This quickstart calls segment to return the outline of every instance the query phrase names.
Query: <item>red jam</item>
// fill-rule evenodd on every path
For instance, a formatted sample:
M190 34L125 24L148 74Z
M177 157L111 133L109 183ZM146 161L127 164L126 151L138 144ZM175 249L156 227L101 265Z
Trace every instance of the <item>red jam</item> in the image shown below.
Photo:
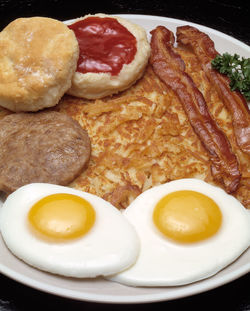
M91 72L96 73L109 73L112 75L118 75L124 64L128 64L132 62L137 51L136 42L136 38L122 25L114 18L89 17L79 21L69 26L69 28L73 30L78 41L80 50L80 54L77 67L77 71L83 73Z

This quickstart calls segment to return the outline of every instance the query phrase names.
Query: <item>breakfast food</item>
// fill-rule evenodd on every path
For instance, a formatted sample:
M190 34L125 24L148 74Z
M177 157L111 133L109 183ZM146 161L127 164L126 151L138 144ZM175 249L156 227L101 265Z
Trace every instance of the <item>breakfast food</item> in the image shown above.
M44 108L56 105L65 92L71 87L71 80L76 68L79 52L78 43L73 32L63 23L53 19L42 17L33 17L29 18L20 18L15 20L0 32L0 106L16 112L25 111L37 111Z
M158 186L146 191L139 196L135 200L123 213L136 229L140 239L141 245L139 256L135 264L125 271L111 277L110 280L133 286L174 286L188 284L212 276L238 258L250 245L250 213L234 198L221 189L208 184L202 181L191 179L183 179L174 181Z
M168 181L183 178L198 178L220 187L234 195L246 208L250 208L249 192L250 156L239 148L235 138L233 120L230 112L224 104L216 88L207 78L199 59L193 50L182 45L171 47L173 52L179 55L178 59L181 63L185 63L185 72L181 72L185 78L188 74L198 95L200 107L196 106L196 112L202 118L202 122L195 116L196 122L196 133L195 128L188 118L187 112L192 113L187 104L185 111L180 98L171 88L159 79L149 63L142 78L134 85L127 90L110 98L99 99L94 101L65 96L56 109L70 115L77 120L83 127L87 128L92 141L93 151L88 169L71 184L72 187L93 193L104 198L119 208L125 208L142 192L152 187ZM191 86L184 90L190 92ZM206 125L206 136L203 130Z
M13 253L27 263L42 270L61 275L73 277L93 277L115 273L127 268L136 261L139 249L139 242L134 228L118 210L107 202L96 196L62 186L35 183L22 187L8 197L1 209L0 225L1 233L6 244Z
M250 246L249 213L244 207L249 208L250 158L244 148L240 148L236 136L240 123L236 124L232 112L237 114L237 107L232 111L225 106L216 85L209 80L209 73L198 50L186 46L189 41L182 32L188 28L179 28L179 45L174 44L174 35L162 26L152 32L151 60L148 65L150 49L144 30L123 19L103 14L85 16L67 25L73 30L78 41L80 52L72 86L58 104L42 112L14 114L0 107L0 190L10 193L0 212L0 229L6 245L16 256L36 268L60 275L79 278L105 276L112 280L134 286L170 286L188 284L215 274L240 256ZM22 69L33 79L33 71L22 65ZM227 194L222 189L233 194L235 198ZM54 184L67 185L71 188L59 186ZM122 214L118 209L126 209Z
M102 197L118 208L125 208L142 192L154 186L173 180L184 178L198 178L223 188L223 184L216 182L213 177L210 170L211 164L210 159L206 150L192 128L181 103L176 94L159 79L149 64L143 77L130 89L108 99L86 100L67 96L63 97L56 109L73 117L87 130L91 139L92 149L92 155L87 169L69 185L73 187ZM239 150L232 135L232 123L229 115L223 104L219 99L215 90L203 75L196 57L189 51L177 49L187 64L187 70L200 89L205 90L205 98L214 117L227 136L240 164L241 179L238 189L233 194L245 207L250 208L249 193L249 158Z
M227 77L212 69L211 61L219 54L215 49L213 41L204 33L193 27L188 26L177 27L177 41L182 44L191 46L202 65L202 67L207 77L216 89L221 99L232 115L233 125L236 140L239 147L242 151L250 155L250 112L246 100L239 91L231 91L229 79Z
M175 41L174 34L165 27L159 26L151 32L152 36L151 43L152 51L150 61L155 72L163 82L171 88L177 95L182 103L183 107L191 125L207 150L211 160L211 171L215 180L224 183L225 189L230 193L235 192L239 186L241 175L238 166L238 162L236 156L231 150L231 146L226 136L211 116L205 100L202 94L197 87L190 76L185 71L185 64L180 55L174 51L174 45Z
M0 122L0 189L5 192L9 193L26 184L33 182L45 182L66 185L75 179L84 169L89 161L91 149L90 142L87 132L75 121L70 117L61 113L52 111L43 111L35 113L16 113L5 116Z
M103 14L98 14L94 15L88 15L82 18L76 20L68 27L74 31L79 43L80 49L80 54L77 69L72 81L72 86L67 93L78 97L93 99L104 97L118 92L128 88L137 80L141 77L147 64L150 53L150 48L145 30L141 27L130 22L122 18Z

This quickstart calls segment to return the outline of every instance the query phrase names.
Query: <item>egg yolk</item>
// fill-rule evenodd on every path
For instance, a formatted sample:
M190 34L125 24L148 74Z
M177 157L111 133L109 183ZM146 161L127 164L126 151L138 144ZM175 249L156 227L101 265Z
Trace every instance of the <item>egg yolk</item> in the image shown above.
M58 194L54 194L44 197L33 205L28 214L28 221L33 229L44 238L56 240L71 240L82 236L90 230L95 221L95 210L89 202L78 196L65 193L60 193Z
M214 235L220 228L222 221L222 214L217 204L210 198L202 193L186 190L173 192L163 197L156 205L153 212L153 222L162 234L163 234L168 238L181 243L189 243L202 241Z

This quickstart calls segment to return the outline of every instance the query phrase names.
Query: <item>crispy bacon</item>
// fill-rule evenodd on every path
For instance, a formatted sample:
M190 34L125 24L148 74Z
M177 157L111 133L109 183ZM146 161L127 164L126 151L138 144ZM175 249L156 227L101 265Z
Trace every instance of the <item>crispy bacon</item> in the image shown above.
M177 28L177 42L182 44L191 46L191 47L201 63L203 69L211 84L213 84L224 103L230 112L232 117L235 136L239 148L245 153L250 154L250 115L246 100L238 91L230 91L230 81L226 76L213 69L211 65L211 62L219 53L215 50L214 43L209 37L209 36L195 28L190 26L182 26Z
M185 71L185 64L179 54L174 51L173 45L175 40L172 32L162 26L159 26L151 32L152 36L151 41L151 56L150 61L157 76L168 86L175 92L180 99L191 125L208 152L211 160L211 171L215 180L223 183L227 192L231 193L235 191L239 184L241 176L238 167L237 159L232 150L229 142L224 134L218 127L216 123L212 118L208 110L207 105L203 96L194 83L192 79Z

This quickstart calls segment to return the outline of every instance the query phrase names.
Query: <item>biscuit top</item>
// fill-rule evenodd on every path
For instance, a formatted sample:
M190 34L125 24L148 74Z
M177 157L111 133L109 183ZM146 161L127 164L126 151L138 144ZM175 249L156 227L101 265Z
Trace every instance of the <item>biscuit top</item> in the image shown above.
M0 34L0 101L24 102L41 98L44 94L46 88L52 87L56 84L63 82L71 64L72 56L78 48L77 41L74 34L66 25L59 21L53 19L41 17L33 17L31 18L19 18L10 23Z

